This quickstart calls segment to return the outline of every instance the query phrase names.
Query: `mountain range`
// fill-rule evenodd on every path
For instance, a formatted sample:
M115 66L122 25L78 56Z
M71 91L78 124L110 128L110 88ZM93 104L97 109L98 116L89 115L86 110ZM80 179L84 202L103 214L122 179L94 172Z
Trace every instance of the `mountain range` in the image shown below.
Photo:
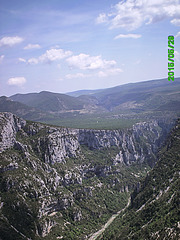
M166 79L147 81L122 85L115 87L106 89L94 90L84 90L66 94L54 93L46 91L38 93L18 94L8 97L0 97L0 111L9 111L28 120L37 121L66 127L107 129L111 126L116 129L126 126L124 119L126 119L127 126L131 126L134 122L129 119L134 119L137 121L157 116L158 118L171 116L176 118L180 112L180 78L176 78L174 82L170 82Z
M105 111L114 111L127 109L134 112L138 111L157 110L171 110L173 111L180 110L180 78L176 78L173 83L169 82L167 79L155 80L123 85L107 89L91 91L79 91L74 93L76 97L74 97L64 94L53 93L44 91L39 93L19 94L14 95L10 97L12 100L20 102L29 106L34 107L42 111L55 112L64 111L64 112L73 110L77 111L88 110L88 107L91 108L95 107L94 112L99 111L99 108L101 108ZM170 107L170 101L173 101L173 103Z

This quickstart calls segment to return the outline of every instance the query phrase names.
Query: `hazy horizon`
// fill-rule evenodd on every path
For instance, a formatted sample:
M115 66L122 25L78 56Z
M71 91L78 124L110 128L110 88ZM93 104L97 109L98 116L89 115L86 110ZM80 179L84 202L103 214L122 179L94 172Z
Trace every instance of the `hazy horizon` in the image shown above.
M66 92L61 92L49 91L48 89L46 90L42 90L35 92L22 92L24 93L17 92L13 94L8 96L6 95L3 96L9 97L17 94L31 94L35 93L48 92L60 94L65 94L69 95L67 94L83 91L98 91L105 90L111 88L113 88L125 85L132 84L147 82L152 81L164 80L168 78L161 78L159 79L154 79L144 80L136 82L131 82L118 85L107 88L91 89L78 89L74 91ZM177 79L180 78L180 77L175 78ZM0 95L0 97L2 96L4 95Z

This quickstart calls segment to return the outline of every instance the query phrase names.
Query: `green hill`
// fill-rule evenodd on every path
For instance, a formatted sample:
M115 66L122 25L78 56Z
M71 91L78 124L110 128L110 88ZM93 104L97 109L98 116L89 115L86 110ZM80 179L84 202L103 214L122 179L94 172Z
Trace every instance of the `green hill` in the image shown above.
M113 111L117 112L117 111L121 112L124 110L131 112L158 111L164 110L171 111L180 111L180 78L176 78L174 82L170 82L166 79L146 81L142 82L127 84L103 90L94 90L78 91L70 94L78 97L69 96L65 94L53 93L45 91L39 93L19 94L14 95L10 97L12 100L20 102L29 106L34 107L42 111L49 111L54 112L74 110L88 110L90 106L96 106L95 112Z
M57 112L63 110L79 110L83 108L83 103L76 98L63 94L47 92L48 91L42 91L44 92L36 93L22 94L18 94L11 96L11 98L12 100L20 102L32 107L34 107L40 110L45 111Z
M176 78L174 82L170 82L166 79L156 80L147 81L119 86L112 88L107 89L93 95L99 100L99 104L108 109L112 111L119 110L128 109L135 112L138 110L145 111L151 110L155 111L161 109L165 108L171 111L171 106L167 104L170 104L173 100L177 111L180 111L180 107L179 103L180 99L180 78Z
M0 97L0 112L10 112L15 114L26 119L31 120L36 120L36 121L40 120L45 117L46 118L48 117L47 113L45 113L32 107L26 105L22 103L14 101L11 99L5 96L1 96L3 97Z

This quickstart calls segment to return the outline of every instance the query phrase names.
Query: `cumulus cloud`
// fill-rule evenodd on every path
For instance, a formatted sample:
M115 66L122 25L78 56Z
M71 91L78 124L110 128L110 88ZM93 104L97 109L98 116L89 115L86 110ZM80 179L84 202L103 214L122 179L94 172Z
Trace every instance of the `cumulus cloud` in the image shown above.
M31 64L38 64L39 62L38 58L32 58L28 60L28 63Z
M113 69L108 69L104 71L99 71L98 73L98 77L107 77L113 75L118 75L118 74L123 72L123 70L119 68L111 68Z
M12 77L14 78L9 78L8 83L8 85L17 86L21 87L22 86L26 83L26 79L23 77Z
M70 51L66 51L62 49L56 49L52 48L54 49L47 50L44 54L37 58L32 58L28 60L29 65L30 64L47 63L52 63L54 61L63 59L68 57L72 55L72 52Z
M72 74L68 74L64 77L67 79L71 79L84 78L94 77L93 78L97 77L102 78L114 75L117 75L123 72L123 70L119 68L113 68L109 69L106 69L95 72L89 74L79 73Z
M103 60L101 56L92 56L92 57L89 55L81 53L81 54L74 56L71 57L65 60L68 62L68 63L70 67L74 67L77 68L84 70L88 69L91 70L107 68L109 68L117 64L116 63L114 60L109 61L105 60Z
M133 38L134 39L141 38L141 35L139 34L120 34L118 35L113 39L117 40L115 39L126 38Z
M1 55L0 58L0 65L2 63L5 56L3 55Z
M180 26L180 19L174 19L170 21L172 22L171 23L175 25L176 26Z
M175 37L178 38L176 37L180 37L180 32L178 32Z
M72 56L72 52L70 51L65 51L62 49L49 49L51 50L47 50L46 53L41 56L40 56L39 60L42 62L51 62L65 58L70 56L71 54Z
M0 39L0 47L3 46L7 46L11 47L24 41L24 39L20 37L16 36L14 37L4 37Z
M23 58L18 58L19 62L22 62L26 63L26 60Z
M179 25L180 21L180 1L178 0L148 0L144 1L140 0L123 0L118 3L112 7L112 11L108 13L101 13L96 20L97 23L108 23L110 27L110 29L115 28L124 28L129 31L133 30L138 28L144 24L149 24L158 22L169 18L171 19L171 23L175 25Z
M75 74L68 74L64 77L67 79L81 78L90 77L90 75L89 74L77 73Z
M29 44L23 48L26 50L33 49L38 49L42 47L38 44Z

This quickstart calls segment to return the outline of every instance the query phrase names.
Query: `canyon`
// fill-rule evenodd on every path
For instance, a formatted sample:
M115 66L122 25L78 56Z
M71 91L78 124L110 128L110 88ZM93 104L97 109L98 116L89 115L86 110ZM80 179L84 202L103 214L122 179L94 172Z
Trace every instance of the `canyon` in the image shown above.
M156 163L158 150L159 150L175 122L171 120L153 120L134 124L132 128L116 130L73 129L60 127L24 120L11 113L0 113L0 156L1 164L0 168L1 178L1 201L0 205L1 219L2 239L88 239L92 233L99 229L111 216L125 207L127 203L129 196Z

